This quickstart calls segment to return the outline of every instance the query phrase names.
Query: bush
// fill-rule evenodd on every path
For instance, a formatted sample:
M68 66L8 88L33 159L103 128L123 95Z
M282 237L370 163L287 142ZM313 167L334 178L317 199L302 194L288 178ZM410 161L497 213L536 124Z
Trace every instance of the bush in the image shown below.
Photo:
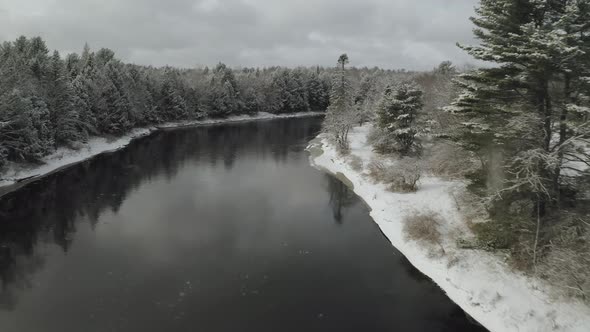
M367 165L368 170L368 174L374 181L379 182L386 182L387 177L388 167L382 162L378 160L373 160Z
M546 252L540 260L538 265L538 269L542 277L546 279L552 284L562 289L565 295L577 297L590 302L590 223L578 218L576 218L555 226L548 230L548 235L551 239L550 243L546 248Z
M348 163L353 170L357 172L358 172L362 171L363 167L363 159L356 155L350 155L348 159Z
M405 158L400 160L392 166L386 166L383 162L373 160L368 166L368 173L371 178L378 182L386 184L389 190L395 192L415 192L418 188L418 182L421 177L421 163L417 160L413 158Z
M418 160L411 158L404 158L395 165L392 170L394 179L390 184L389 189L393 191L400 192L413 192L417 191L418 187L418 182L421 177L421 164Z
M413 215L405 218L403 231L406 239L409 240L415 241L421 244L429 247L432 252L434 248L439 248L444 255L445 251L441 243L441 235L439 228L443 221L439 215L433 212L425 212L423 213L416 213Z
M436 176L448 179L461 179L465 178L467 174L471 174L477 169L478 165L468 152L448 141L442 141L437 143L430 145L424 155L427 156L426 165L428 165L427 171Z

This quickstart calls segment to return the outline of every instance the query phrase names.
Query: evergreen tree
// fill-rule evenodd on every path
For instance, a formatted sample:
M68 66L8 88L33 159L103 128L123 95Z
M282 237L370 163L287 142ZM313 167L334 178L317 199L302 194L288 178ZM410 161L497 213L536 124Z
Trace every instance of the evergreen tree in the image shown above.
M100 84L98 87L100 93L96 111L98 128L100 132L112 134L121 134L130 129L134 125L131 121L131 107L126 93L123 88L123 82L120 64L114 61L109 61L101 70L98 76Z
M332 134L339 147L344 150L348 149L348 134L353 125L357 122L357 118L358 114L354 105L352 89L346 73L345 65L350 61L346 54L342 54L338 60L337 71L334 77L330 94L330 104L327 110L326 118L324 122L324 127L325 131Z
M384 141L387 144L377 144L376 148L381 152L397 152L404 156L412 152L416 152L419 146L416 142L415 137L417 133L415 126L415 122L418 112L423 107L422 96L422 92L414 84L406 83L402 83L394 89L391 85L386 88L382 98L379 103L377 110L377 118L376 123L386 137Z
M0 115L0 143L3 153L8 160L23 161L36 161L51 151L53 147L53 141L50 129L49 112L46 105L40 98L25 96L18 90L14 90L12 93L4 95L0 103L0 107L3 111Z
M587 102L583 98L584 85L589 72L587 52L589 43L588 2L573 0L550 1L482 0L477 12L478 16L472 20L477 27L474 31L482 45L462 48L477 59L497 63L492 67L479 69L462 76L461 85L464 91L450 109L463 118L462 122L466 125L460 140L468 142L470 147L476 151L483 151L488 143L487 151L501 151L504 158L500 161L506 180L496 188L489 188L509 200L511 196L532 201L538 222L546 214L559 209L563 187L572 183L564 179L563 170L569 167L566 162L568 158L590 163L590 155L580 151L577 147L587 141L589 130L587 122L581 121L570 110L584 110ZM490 165L491 153L488 158L482 158L484 167Z
M78 113L78 117L81 139L82 141L86 141L91 134L97 133L97 122L93 107L94 101L92 97L93 84L92 83L85 74L80 74L72 81L71 86L73 93L72 103L73 107Z
M162 99L161 104L161 113L164 119L170 121L175 120L186 119L188 115L188 109L185 101L178 90L172 77L173 76L169 76L164 82L162 86L162 91L161 95Z
M212 116L226 116L232 113L236 113L240 110L239 92L233 71L224 64L220 63L213 71L213 77L210 86L211 92L209 97L210 103L210 111Z
M47 77L48 85L47 87L50 118L54 141L57 146L66 144L80 139L79 121L77 109L74 106L74 90L67 76L64 63L61 59L59 54L56 50L51 59Z
M329 91L327 88L326 84L323 83L319 76L317 72L313 72L309 77L307 81L307 93L309 102L309 106L310 110L315 111L322 111L326 110L329 104Z

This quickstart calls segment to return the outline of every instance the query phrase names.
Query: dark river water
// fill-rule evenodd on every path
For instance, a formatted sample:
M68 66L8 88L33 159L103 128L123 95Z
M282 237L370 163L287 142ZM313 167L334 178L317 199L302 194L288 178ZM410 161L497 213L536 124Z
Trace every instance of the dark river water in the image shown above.
M305 118L185 129L161 132L134 142L125 150L95 158L32 183L0 199L0 332L57 331L61 332L128 331L257 331L480 331L442 291L415 269L390 244L370 218L365 204L336 179L310 167L305 147L320 129L321 118Z

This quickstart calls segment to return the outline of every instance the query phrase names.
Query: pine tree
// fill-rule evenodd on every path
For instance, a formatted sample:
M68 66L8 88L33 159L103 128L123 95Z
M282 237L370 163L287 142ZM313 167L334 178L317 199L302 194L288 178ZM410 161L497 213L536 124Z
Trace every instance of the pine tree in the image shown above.
M574 160L590 165L590 155L579 148L581 144L587 143L590 132L588 122L573 114L577 110L585 110L584 87L589 67L587 53L589 31L587 1L570 0L550 1L482 0L477 12L478 17L471 19L477 27L474 31L482 45L463 48L476 59L495 62L495 66L479 69L461 76L463 92L450 109L461 117L465 127L460 141L468 142L468 147L477 152L488 151L492 153L481 153L483 170L487 181L478 181L480 192L491 197L497 212L509 204L520 204L531 209L523 214L523 220L534 216L536 226L533 250L533 264L535 264L539 235L547 216L557 221L561 215L559 211L565 186L575 186L564 171L579 173L577 169L570 167L567 161ZM511 231L516 232L527 226L514 225L521 219L514 218L512 223L500 220Z
M558 157L567 141L567 108L561 108L561 137L557 143L554 139L554 124L558 116L560 106L558 102L560 97L551 88L552 84L565 82L565 86L569 88L573 73L571 63L582 55L580 45L573 45L569 40L572 34L566 31L572 27L560 28L560 22L569 15L566 11L576 1L516 1L512 0L492 1L484 0L477 11L478 17L471 20L479 27L474 32L481 41L481 46L462 47L477 59L499 63L496 67L480 69L463 77L465 91L455 104L455 111L464 114L469 120L471 135L476 129L499 144L516 148L511 154L515 154L513 174L522 174L517 170L523 168L532 169L530 163L536 163L530 179L513 178L511 188L529 189L534 197L550 197L554 200L558 197L562 164ZM574 40L584 43L584 31L576 31L580 36ZM543 198L539 203L544 211L545 203ZM578 73L585 71L578 67Z
M354 105L352 89L346 73L345 65L350 61L346 54L342 54L338 60L337 72L334 77L330 94L330 104L327 110L326 118L324 122L324 130L332 135L340 149L344 150L348 149L348 134L353 125L358 122L358 114Z
M56 146L67 144L76 141L80 139L80 127L77 109L74 106L74 90L67 76L65 66L60 57L59 53L55 51L50 61L50 66L47 77L48 84L47 88L48 96L48 103L53 136Z
M326 85L322 81L317 73L313 72L309 77L307 81L307 91L309 103L310 110L315 111L325 111L329 104L329 90L326 89Z
M80 74L72 81L71 86L73 93L72 104L74 109L76 109L78 113L78 117L81 139L85 143L91 134L97 134L97 122L93 107L94 102L91 94L92 84L86 75Z
M377 109L377 125L383 132L386 137L385 144L379 144L375 147L381 152L397 152L404 156L417 151L419 146L416 142L415 137L417 133L415 126L415 120L419 111L423 107L422 96L422 92L413 84L407 83L403 83L395 88L391 85L387 87Z
M170 79L166 79L162 86L162 99L160 108L162 116L166 120L170 121L175 120L186 119L188 115L188 110L186 102L179 92L172 78L168 78Z
M236 113L240 111L239 91L233 71L224 64L219 63L213 71L213 78L211 79L210 88L211 90L209 98L211 115L216 116L227 116L232 113Z
M123 87L122 75L121 71L120 64L114 61L109 61L102 69L98 76L100 82L99 89L100 93L97 105L97 122L99 131L104 133L117 134L121 134L130 129L134 125L131 121L131 107L126 93Z
M37 161L41 158L49 153L53 150L53 142L50 129L49 112L46 105L40 98L36 97L25 96L19 90L15 90L9 94L5 94L0 102L0 109L5 110L0 115L0 143L3 153L8 160L23 161Z

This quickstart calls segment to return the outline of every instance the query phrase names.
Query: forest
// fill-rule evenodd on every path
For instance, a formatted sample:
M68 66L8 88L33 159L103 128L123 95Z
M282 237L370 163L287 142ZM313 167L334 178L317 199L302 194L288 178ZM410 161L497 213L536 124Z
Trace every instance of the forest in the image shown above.
M81 54L72 53L63 57L56 51L51 53L41 37L28 38L23 36L12 42L4 42L0 48L0 166L10 162L35 162L62 146L76 148L77 144L88 140L91 135L122 135L132 128L152 125L164 122L264 112L275 113L321 111L327 107L329 86L328 73L324 68L246 68L234 70L221 63L211 69L205 67L199 69L155 68L124 63L115 57L114 51L104 48L94 52L86 45Z
M475 59L487 64L478 68L455 69L450 63L443 63L433 72L416 74L409 79L393 80L383 89L370 114L364 119L357 110L354 100L355 93L345 66L349 60L345 54L338 59L338 69L334 77L324 129L345 157L350 151L349 132L368 118L373 125L369 138L374 150L383 157L367 166L369 175L395 192L420 192L420 179L429 176L467 182L467 190L454 198L475 238L470 238L464 233L453 238L460 249L488 251L505 258L513 268L551 284L558 292L585 300L590 300L590 221L589 217L590 159L590 2L577 0L543 1L481 0L472 19L478 46L457 45ZM408 219L408 237L433 243L437 250L442 248L440 227L444 223L437 215L418 215ZM361 160L349 157L351 167L362 170ZM391 167L386 161L389 157L396 160Z

